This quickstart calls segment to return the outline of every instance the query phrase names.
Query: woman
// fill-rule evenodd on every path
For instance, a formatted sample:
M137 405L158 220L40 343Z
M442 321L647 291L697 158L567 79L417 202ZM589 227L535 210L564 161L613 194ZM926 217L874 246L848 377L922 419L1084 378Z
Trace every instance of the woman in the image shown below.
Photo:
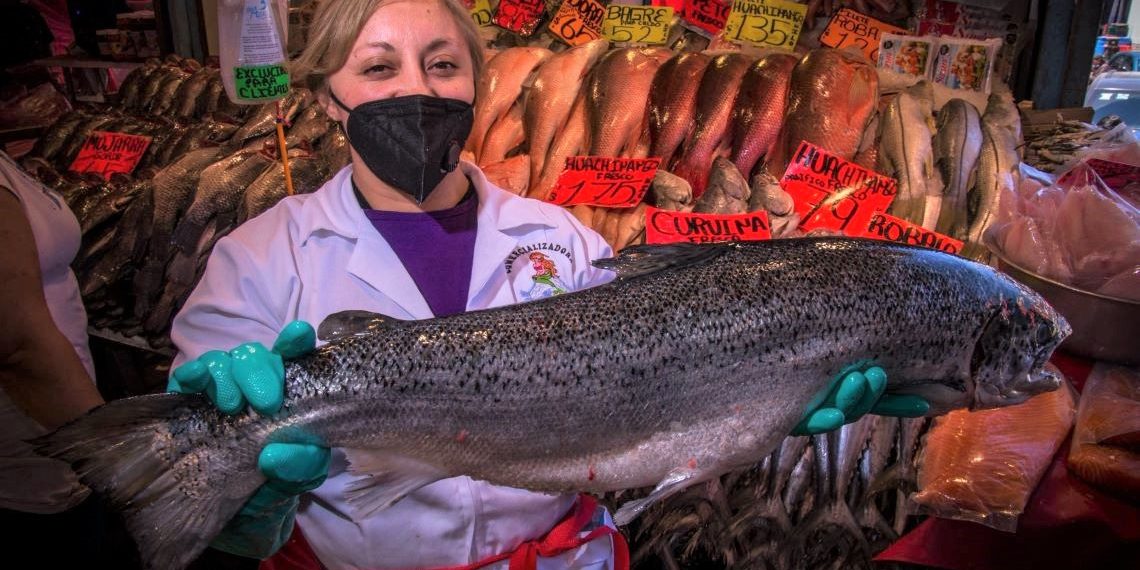
M612 255L604 241L559 207L518 198L488 183L476 166L456 162L469 128L477 74L482 63L478 35L464 7L450 0L342 0L322 3L309 32L309 44L296 63L295 75L306 80L333 119L347 126L354 161L314 194L289 198L218 242L200 283L174 322L171 337L180 350L176 365L201 356L210 349L251 341L269 342L293 319L319 324L328 314L348 309L368 310L402 319L420 319L518 302L534 283L526 250L546 253L566 285L578 290L608 281L608 273L590 266L591 260ZM375 516L356 524L342 492L351 480L339 450L334 450L327 480L302 500L296 515L297 526L325 568L425 568L466 564L514 550L520 543L541 537L569 512L577 498L506 489L460 477L431 484ZM261 493L214 546L241 554L266 557L290 531L288 512L303 485ZM557 567L606 568L611 565L611 539L603 537L561 554ZM301 461L286 447L287 463L323 466L321 449L301 446ZM256 350L235 367L260 359ZM218 369L216 352L202 357ZM172 382L189 375L182 369Z
M111 562L112 550L107 544L105 512L66 463L37 456L27 440L44 434L104 402L93 381L94 371L87 344L86 315L70 265L80 246L79 224L60 196L27 176L8 156L0 151L0 243L5 244L0 250L0 343L0 525L5 529L6 553L20 559L22 554L46 567ZM66 548L60 548L60 540L66 540Z
M468 133L482 49L467 10L456 0L340 0L322 3L309 30L309 43L295 68L335 120L347 126L353 162L314 194L289 198L217 242L202 279L173 324L172 339L180 349L170 388L181 391L206 391L225 412L238 412L248 403L260 413L274 413L282 404L282 359L310 351L314 343L311 326L342 310L365 310L401 319L420 319L516 303L537 295L536 286L571 291L606 283L612 276L589 262L612 254L602 239L561 208L514 195L491 185L476 166L457 159ZM362 521L354 522L343 492L351 481L342 452L309 444L267 444L258 463L268 481L214 543L217 548L263 559L293 535L285 549L265 563L271 568L411 568L507 566L509 562L540 568L614 568L616 535L607 512L578 497L540 494L458 477L432 483ZM812 415L811 429L842 424L843 413ZM881 393L882 383L874 381L867 397ZM245 343L228 352L208 350ZM273 352L263 347L277 336Z

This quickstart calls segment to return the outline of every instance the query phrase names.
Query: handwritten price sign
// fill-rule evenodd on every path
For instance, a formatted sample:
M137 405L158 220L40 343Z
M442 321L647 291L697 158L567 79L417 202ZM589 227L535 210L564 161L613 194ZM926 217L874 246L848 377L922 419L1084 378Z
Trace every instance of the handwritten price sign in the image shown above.
M85 141L76 157L70 166L72 172L91 172L101 175L106 179L115 173L128 174L134 170L152 140L149 136L133 135L113 132L93 131Z
M617 43L634 43L646 45L662 45L667 41L671 23L674 17L673 7L639 6L612 4L607 7L605 18L602 24L602 34L611 41Z
M848 8L842 8L832 17L820 39L820 43L826 46L840 49L853 46L862 51L873 62L877 62L881 35L885 33L906 34L906 30L877 20Z
M493 18L491 6L489 0L464 0L473 20L478 26L482 27L491 26Z
M864 236L872 218L876 213L885 212L897 193L897 183L894 179L876 173L827 152L805 141L799 146L780 183L781 187L793 197L795 211L801 218L800 228L806 232L816 229L831 229L856 237Z
M711 36L719 33L724 29L732 7L732 0L686 0L683 16L684 20L692 27Z
M866 236L893 242L920 246L955 254L959 253L963 246L963 242L884 213L876 213L871 219Z
M606 13L606 9L599 0L564 0L548 27L554 35L569 45L574 46L581 45L600 38L602 34L602 23Z
M500 0L494 19L494 24L505 29L510 30L524 37L528 37L533 34L542 18L545 7L545 0Z
M763 47L773 47L791 50L795 48L806 14L807 6L785 0L736 0L726 23L725 37L732 41L743 41Z
M660 158L630 159L582 156L567 157L565 167L548 199L552 203L564 206L577 205L591 205L615 208L628 208L638 205L642 200L661 162Z
M690 213L662 210L652 207L646 207L646 244L686 243L709 243L731 241L751 241L771 239L769 219L766 212L760 211L751 213L727 215Z

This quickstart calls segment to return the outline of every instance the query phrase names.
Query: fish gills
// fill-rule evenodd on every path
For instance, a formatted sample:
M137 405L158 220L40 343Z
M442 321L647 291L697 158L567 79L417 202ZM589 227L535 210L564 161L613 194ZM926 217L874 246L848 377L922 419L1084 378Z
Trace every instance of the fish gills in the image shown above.
M799 60L796 56L788 54L771 54L759 60L749 68L742 79L733 115L732 128L732 159L743 176L749 177L757 163L767 155L778 136L787 103L788 90L792 72Z
M502 51L487 63L477 83L473 123L467 146L474 153L477 162L482 163L482 152L490 128L506 114L521 94L524 83L534 70L554 54L547 49L535 47L513 47Z
M508 153L520 146L525 140L522 106L517 101L510 109L491 126L485 138L481 153L477 155L477 161L480 166L496 163L506 159Z
M736 52L717 55L709 64L701 80L697 95L693 129L685 140L681 156L673 172L691 183L696 199L702 195L707 184L714 157L728 146L730 134L729 127L736 98L742 78L754 60L751 56Z
M670 165L674 155L692 128L698 89L703 75L711 59L708 55L698 52L686 52L678 54L666 62L658 69L650 91L649 108L649 129L651 140L649 156L660 157L664 166Z
M889 370L888 393L923 395L937 414L960 406L1007 406L1058 386L1059 378L1042 368L1069 327L1039 296L989 267L936 251L853 238L808 238L742 244L641 246L595 265L617 271L619 278L608 284L542 301L419 321L398 321L379 316L358 334L345 334L305 357L286 363L286 399L280 415L225 414L200 395L170 393L115 400L36 442L39 453L71 462L82 480L121 509L146 567L179 570L191 562L264 481L257 467L258 452L266 442L301 433L330 446L350 449L349 465L393 466L404 486L358 487L352 498L363 516L432 481L460 474L511 487L557 492L604 492L659 484L649 496L622 505L614 519L624 525L653 503L736 468L754 465L772 452L800 420L805 407L847 364L868 357ZM914 325L904 340L883 322ZM852 287L880 290L878 297L851 296Z
M859 147L866 125L874 115L878 101L878 75L873 65L860 54L845 50L822 48L811 51L793 70L789 87L787 107L779 137L766 164L769 173L778 178L782 177L793 154L804 140L847 160L853 159Z

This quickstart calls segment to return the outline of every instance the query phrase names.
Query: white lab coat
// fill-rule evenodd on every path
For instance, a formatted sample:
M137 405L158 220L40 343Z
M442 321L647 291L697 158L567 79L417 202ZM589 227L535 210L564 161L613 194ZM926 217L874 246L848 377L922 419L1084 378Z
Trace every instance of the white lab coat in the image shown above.
M179 350L174 367L209 350L255 341L271 346L282 326L299 318L317 326L327 315L344 310L368 310L400 319L426 319L434 315L390 246L366 218L351 188L349 165L314 194L289 197L217 242L201 281L174 320L171 336ZM391 507L359 523L353 521L342 491L351 480L342 451L334 449L329 478L321 487L304 497L296 518L310 545L327 568L420 568L467 564L515 548L520 542L541 536L563 517L573 504L574 496L553 496L495 486L465 477L442 480L417 491ZM467 308L473 310L508 305L553 293L548 280L536 281L533 251L554 262L559 272L553 286L575 291L607 282L613 274L593 267L590 261L612 255L606 242L560 207L514 195L489 183L476 165L460 164L478 194L478 226ZM606 537L557 558L540 562L539 568L612 568L612 546Z

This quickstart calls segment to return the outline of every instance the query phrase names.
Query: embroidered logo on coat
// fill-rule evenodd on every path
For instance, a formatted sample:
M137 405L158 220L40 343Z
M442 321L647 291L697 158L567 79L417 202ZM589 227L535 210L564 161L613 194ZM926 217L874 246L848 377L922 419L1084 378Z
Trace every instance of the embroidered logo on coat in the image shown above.
M507 257L505 267L507 274L512 276L513 287L521 301L529 301L551 297L563 294L571 290L564 281L570 261L569 250L564 246L547 243L541 243L516 249Z

